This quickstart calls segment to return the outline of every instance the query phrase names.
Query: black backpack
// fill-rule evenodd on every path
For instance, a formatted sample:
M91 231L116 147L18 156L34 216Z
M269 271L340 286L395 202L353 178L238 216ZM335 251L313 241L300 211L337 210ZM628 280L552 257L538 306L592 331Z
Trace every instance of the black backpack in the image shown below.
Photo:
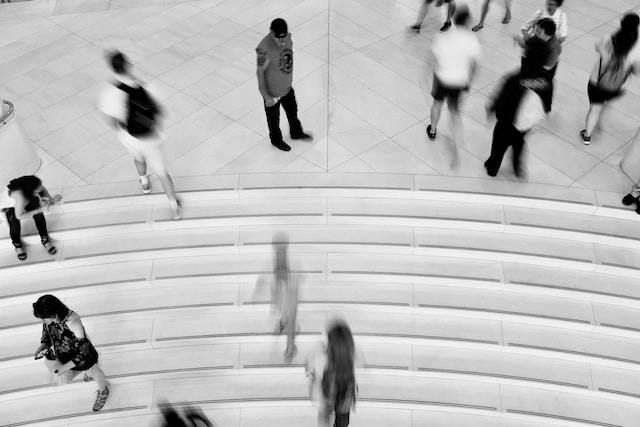
M126 128L129 134L133 136L143 136L153 132L155 128L156 118L159 112L158 107L146 90L142 86L132 87L122 83L117 88L128 94L127 109Z

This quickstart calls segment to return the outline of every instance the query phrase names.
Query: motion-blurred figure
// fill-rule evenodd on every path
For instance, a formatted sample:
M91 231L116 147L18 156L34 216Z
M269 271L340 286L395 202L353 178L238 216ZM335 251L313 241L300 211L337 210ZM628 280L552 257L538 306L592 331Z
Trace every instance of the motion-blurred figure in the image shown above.
M312 400L319 401L318 427L329 427L331 418L335 414L333 427L345 427L349 425L350 410L355 407L358 390L355 374L356 350L352 334L348 325L343 321L337 321L327 330L327 343L320 346L315 352L308 356L305 369L309 382L310 393Z
M624 86L633 74L640 73L640 50L638 41L639 35L640 17L635 13L628 13L623 16L620 29L613 34L605 36L596 46L596 50L599 55L590 76L587 89L589 101L589 109L586 119L585 127L580 133L583 143L589 146L593 131L598 123L601 113L608 102L624 94Z
M293 272L290 265L288 249L289 245L289 239L287 234L283 232L277 232L273 237L272 241L273 247L273 262L272 303L275 309L279 312L280 318L278 324L278 330L281 334L286 328L287 338L287 345L284 356L286 363L291 363L297 352L297 348L295 344L295 334L297 319L297 309L299 294L299 278L297 273Z
M433 84L431 93L434 100L431 107L430 117L431 121L426 130L430 140L435 140L438 126L444 101L446 100L450 114L453 139L451 158L451 167L456 167L458 163L458 153L457 146L463 142L463 130L459 107L459 100L462 93L469 90L477 69L477 65L481 54L481 47L476 37L470 30L471 18L468 7L459 7L454 17L454 29L447 33L438 35L434 40L431 46L431 61L434 67L433 74Z
M159 405L163 418L160 424L161 427L215 427L215 423L214 425L199 408L193 407L188 407L183 411L185 415L181 415L173 406L166 402Z

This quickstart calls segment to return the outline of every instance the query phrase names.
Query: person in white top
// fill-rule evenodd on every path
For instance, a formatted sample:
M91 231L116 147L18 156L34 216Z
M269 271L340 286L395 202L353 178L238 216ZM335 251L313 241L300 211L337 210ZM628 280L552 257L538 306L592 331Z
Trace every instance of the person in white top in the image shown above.
M300 277L298 272L293 270L289 258L289 236L284 232L277 232L273 237L273 271L272 294L272 303L279 313L280 317L278 324L278 331L283 332L286 328L287 338L287 344L284 356L286 364L291 362L297 353L297 348L295 344L295 333L297 325L297 310L299 294L299 287Z
M151 184L147 175L148 166L157 174L164 188L170 203L173 219L180 220L182 215L181 205L176 196L172 179L167 170L162 152L162 145L163 135L159 128L159 119L162 113L157 94L150 88L144 88L131 72L131 65L125 56L119 51L112 51L107 56L107 61L114 72L114 78L118 81L113 85L108 85L101 93L98 101L100 110L111 118L111 122L115 129L119 140L134 156L135 165L140 177L140 185L143 193L148 194L151 190Z
M526 39L535 36L536 25L539 20L545 18L551 18L556 25L556 36L560 43L564 43L568 35L567 15L559 8L562 6L563 0L546 0L546 7L535 11L523 25L521 28L522 36Z
M481 46L476 37L470 30L471 16L467 6L459 8L454 17L454 25L451 31L436 36L431 48L431 59L434 69L433 83L431 95L434 99L430 113L431 121L426 130L429 138L433 141L436 137L437 129L444 100L446 99L451 117L454 144L451 165L456 167L458 159L456 146L462 141L462 126L459 109L459 99L462 92L468 90L475 75L481 52Z

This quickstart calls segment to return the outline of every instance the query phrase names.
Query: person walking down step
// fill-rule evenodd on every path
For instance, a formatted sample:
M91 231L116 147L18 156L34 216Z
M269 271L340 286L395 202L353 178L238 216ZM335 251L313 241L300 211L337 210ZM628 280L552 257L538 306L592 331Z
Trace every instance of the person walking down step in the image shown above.
M112 51L107 56L107 61L113 72L116 82L105 89L99 99L99 109L111 118L111 122L121 143L133 154L135 166L138 171L142 192L146 194L151 193L151 183L147 174L149 167L158 175L169 201L173 219L178 220L182 218L182 206L175 193L173 181L167 170L162 151L163 134L160 130L159 123L163 110L159 103L159 98L150 87L146 88L133 76L131 65L125 55L118 51Z
M50 205L58 203L61 199L61 195L52 196L42 184L41 180L35 176L23 176L10 181L5 191L0 194L0 210L4 211L9 227L11 240L17 254L17 258L23 262L27 257L21 238L21 219L32 217L34 221L42 243L48 253L54 255L58 251L49 238L46 221L42 210L48 209Z
M278 323L278 332L280 333L286 330L287 336L287 343L284 355L284 359L286 363L291 363L297 352L297 348L295 344L295 334L297 326L297 310L299 295L299 284L300 278L298 272L292 270L289 258L289 238L287 234L283 232L278 232L273 237L273 267L272 300L274 307L280 315Z
M352 333L348 325L343 321L334 321L327 330L327 342L318 345L314 351L308 355L305 365L305 373L308 379L310 398L320 403L318 414L318 427L329 427L331 419L334 419L333 427L348 427L350 420L350 412L355 407L358 393L358 385L356 379L356 364L364 366L364 358L356 348Z
M95 380L98 386L97 395L92 411L99 411L106 403L109 391L104 373L98 364L98 354L87 335L79 315L71 310L54 295L42 295L33 305L33 315L43 321L41 343L35 353L35 359L45 358L45 365L58 379L60 385L68 383L83 371L85 381Z
M292 87L293 65L293 42L285 20L278 18L271 22L269 34L265 36L256 48L257 58L257 75L259 91L263 98L271 144L282 151L288 151L292 148L283 139L279 124L280 118L280 106L282 106L288 119L291 139L309 141L313 139L311 134L305 132L298 117L298 108L295 93Z
M640 44L638 40L640 17L634 13L628 13L621 19L621 28L614 34L605 37L596 47L599 57L592 70L587 89L589 100L589 109L585 121L585 128L579 132L584 145L590 145L592 134L600 118L601 113L608 102L622 95L624 86L632 74L640 72Z

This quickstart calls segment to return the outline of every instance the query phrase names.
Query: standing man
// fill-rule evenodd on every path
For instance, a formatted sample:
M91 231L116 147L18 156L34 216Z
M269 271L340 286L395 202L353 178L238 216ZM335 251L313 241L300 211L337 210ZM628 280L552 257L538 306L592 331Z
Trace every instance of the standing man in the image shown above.
M549 18L543 18L538 21L535 27L535 36L527 38L521 37L516 37L516 41L521 47L525 49L521 62L521 66L523 71L528 67L527 60L530 50L539 51L543 58L535 58L531 61L535 64L541 63L544 70L548 71L552 78L555 76L558 60L562 47L556 35L556 26L553 20Z
M426 129L429 139L435 140L439 121L444 100L446 99L451 117L454 146L452 166L457 165L457 146L462 140L463 132L459 109L459 100L461 92L469 89L477 68L478 61L481 54L481 46L474 34L470 31L471 17L467 6L459 8L454 17L454 26L450 32L436 36L431 48L431 54L434 70L432 93L434 100L431 109L431 122Z
M143 193L147 194L151 192L151 185L147 172L148 165L157 174L164 188L170 203L173 218L178 221L182 216L181 204L176 196L172 179L167 170L162 152L162 145L163 135L159 130L159 119L162 114L162 110L158 102L158 97L153 95L140 84L131 72L131 66L126 57L120 51L113 51L107 55L107 61L113 71L116 81L114 85L110 85L104 90L99 99L99 108L110 118L119 140L134 156L134 162L140 177L140 185Z
M447 18L440 30L440 32L445 32L450 29L451 25L452 25L451 20L454 13L456 9L456 5L455 0L436 0L436 6L439 7L444 3L448 4ZM428 12L429 4L435 0L424 0L421 6L416 23L416 24L410 27L410 29L417 33L419 33L423 22Z
M297 116L297 105L292 83L293 56L291 35L288 31L287 22L280 18L272 21L269 34L265 36L256 48L257 58L257 66L258 88L263 98L271 142L274 146L283 151L288 151L292 148L283 141L282 134L279 127L280 109L280 104L285 111L289 123L291 139L312 140L312 136L304 132L301 124Z

